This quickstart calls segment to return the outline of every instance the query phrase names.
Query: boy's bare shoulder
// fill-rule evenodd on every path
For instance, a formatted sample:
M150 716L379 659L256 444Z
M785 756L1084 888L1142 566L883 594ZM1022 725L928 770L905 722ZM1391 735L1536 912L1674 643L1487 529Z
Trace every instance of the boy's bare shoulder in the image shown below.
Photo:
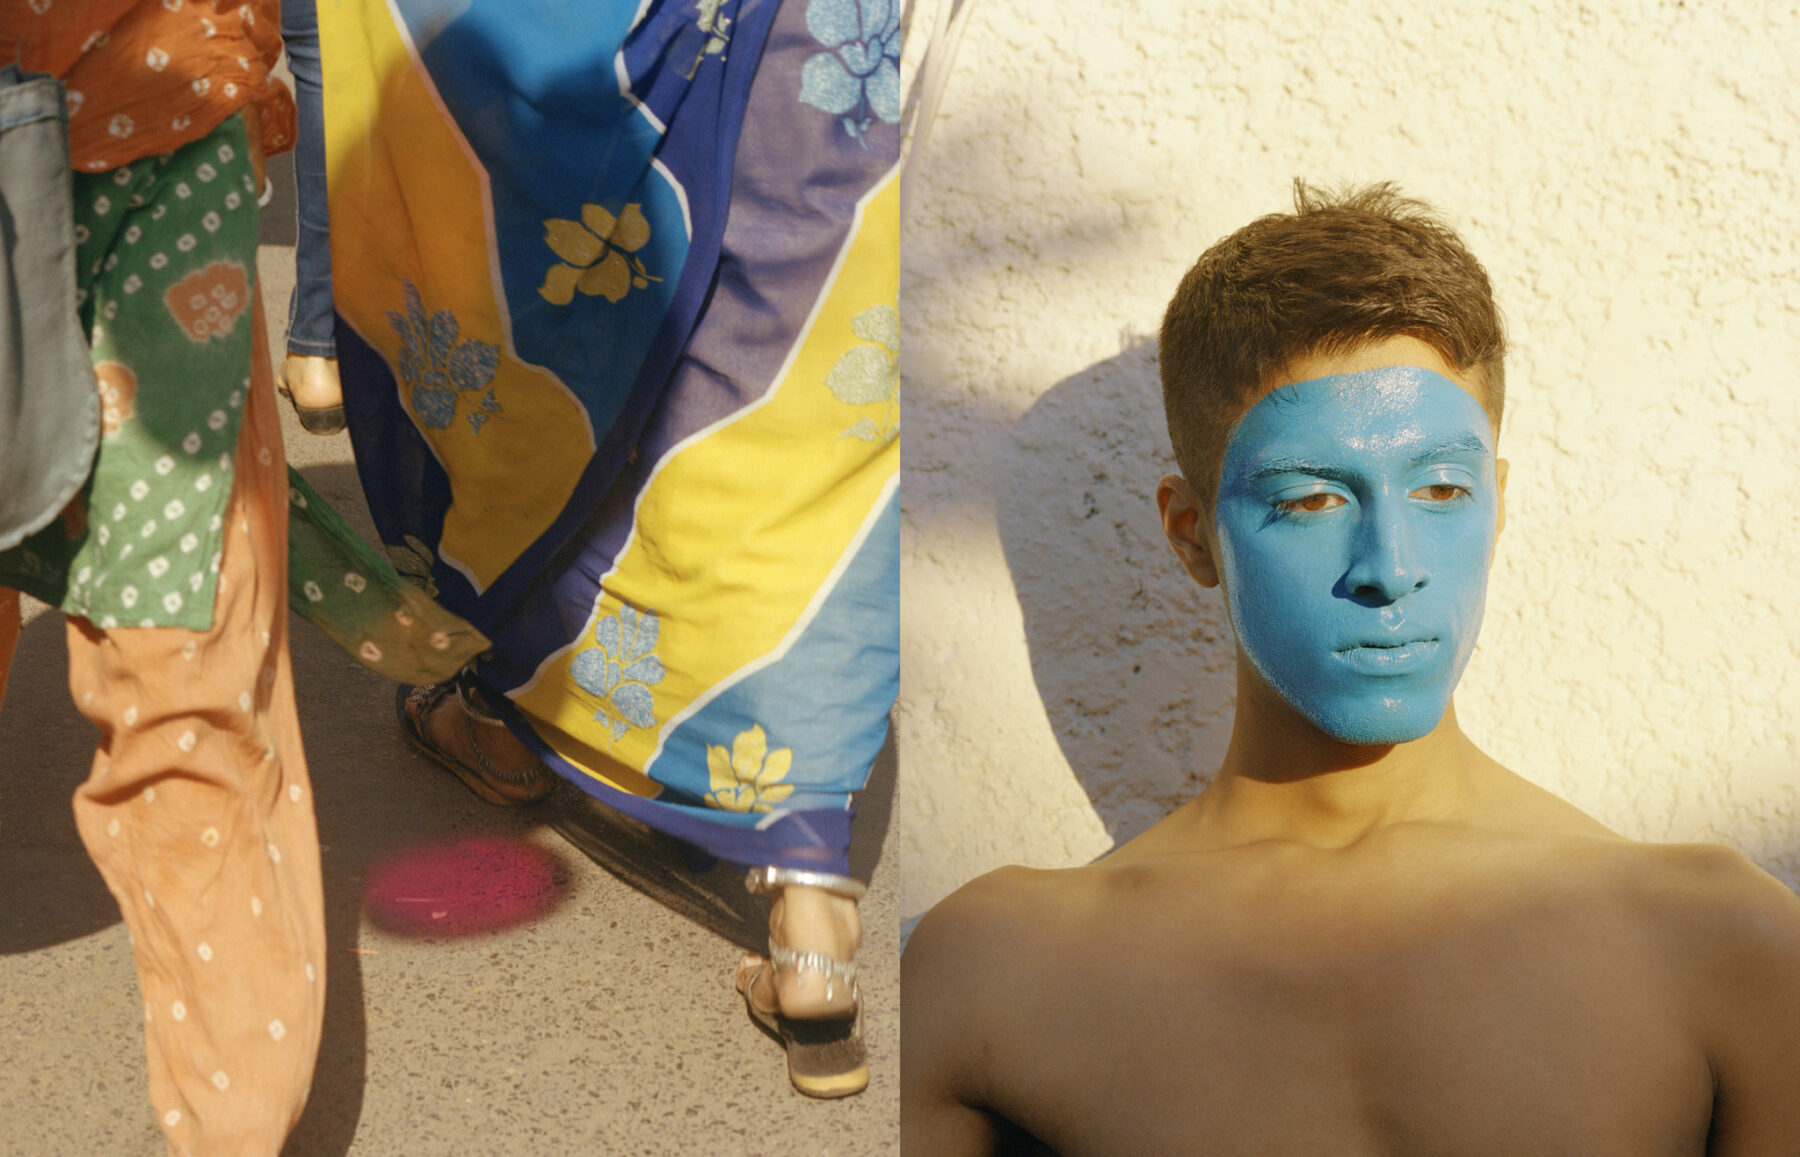
M1531 833L1548 871L1568 873L1575 889L1622 903L1627 911L1703 962L1718 956L1740 956L1745 952L1787 954L1800 964L1800 896L1734 848L1710 843L1645 843L1619 836L1590 821L1575 821L1557 829Z
M1603 901L1623 901L1626 909L1663 939L1673 959L1685 959L1702 968L1715 968L1722 960L1752 956L1786 957L1790 968L1800 964L1800 897L1735 849L1712 843L1649 844L1623 837L1556 795L1508 772L1506 798L1499 827L1538 845L1548 870L1570 872L1573 887Z
M1620 840L1597 842L1588 855L1569 858L1577 872L1591 872L1591 890L1606 901L1597 913L1623 914L1661 965L1661 970L1714 1060L1739 1054L1776 1022L1800 1034L1800 896L1735 849L1713 844L1649 844Z
M1733 848L1709 844L1639 845L1634 845L1642 871L1631 893L1699 966L1736 973L1746 969L1774 967L1785 973L1788 984L1800 992L1800 896Z
M975 1110L995 1104L1003 1092L995 1083L1007 1069L994 1058L1005 1054L1056 985L1055 974L1070 945L1081 942L1080 913L1088 907L1088 869L1041 870L1007 866L969 882L933 907L915 926L902 955L902 1114L904 1125L924 1151L985 1151L993 1147L992 1122Z
M1711 843L1657 844L1618 839L1570 842L1589 844L1591 866L1611 880L1619 894L1665 921L1701 921L1721 933L1736 925L1752 926L1771 916L1778 924L1786 907L1800 904L1800 897L1735 849Z
M1060 988L1070 967L1099 939L1115 934L1109 923L1116 918L1119 883L1109 860L1067 869L1002 868L970 881L932 908L912 931L903 956L903 986L907 1002L922 1001L970 1026L986 1025L997 1031L1004 1029L1012 1011L1029 1010L1033 994L1045 994Z
M1800 1039L1800 896L1735 851L1711 845L1675 845L1655 848L1647 857L1654 866L1644 872L1640 896L1656 919L1684 1004L1715 1080L1716 1094L1709 1152L1734 1155L1786 1152L1800 1132L1800 1068L1793 1064L1793 1042Z
M1096 862L1072 868L1044 869L1009 866L994 870L965 884L933 908L916 927L906 951L923 942L933 951L971 951L990 944L1002 945L1010 956L1027 946L1047 948L1091 935L1097 924L1116 918L1119 903L1156 887L1156 881L1169 873L1143 834ZM1196 883L1194 872L1205 873L1204 866L1188 860L1181 868L1186 886Z
M970 881L932 908L913 930L905 952L908 966L961 974L960 985L979 985L990 967L1017 981L1019 961L1079 936L1083 915L1092 911L1096 882L1095 866L1067 869L1033 869L1016 866L1003 867Z

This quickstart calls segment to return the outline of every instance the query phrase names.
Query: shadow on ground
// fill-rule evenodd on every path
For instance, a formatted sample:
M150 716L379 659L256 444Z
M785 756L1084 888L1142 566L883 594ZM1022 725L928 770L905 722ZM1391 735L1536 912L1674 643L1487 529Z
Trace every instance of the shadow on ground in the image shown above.
M464 849L520 849L539 828L554 828L562 840L534 839L526 863L534 872L533 922L562 921L565 935L599 937L598 921L558 910L573 869L570 848L614 877L732 945L760 952L766 943L766 903L744 892L741 870L721 863L696 872L694 854L686 846L605 808L567 783L543 806L507 810L484 805L447 773L406 745L394 720L394 686L357 665L308 624L291 617L295 682L323 855L328 987L323 1037L310 1101L285 1153L338 1157L351 1151L363 1117L369 1074L370 1017L405 1016L405 1008L370 1009L365 998L363 933L370 884L423 850ZM7 883L0 904L0 955L29 954L90 936L119 923L118 910L77 837L69 801L91 762L96 734L68 699L62 618L46 612L28 624L22 634L0 722L0 879ZM890 737L859 800L852 871L867 880L880 856L892 818L896 760ZM370 534L353 467L337 464L306 467L307 479L365 534ZM499 928L456 937L446 928L426 929L428 942L467 941L501 933ZM531 962L506 951L508 971L530 970ZM122 992L95 997L129 1002Z
M0 904L0 955L28 952L90 935L120 921L118 909L99 874L88 859L76 831L71 802L75 790L87 776L98 733L76 711L69 697L62 617L48 613L29 622L21 634L0 719L0 881L6 881Z
M544 825L608 874L730 944L756 952L767 948L767 904L743 889L743 868L721 863L702 868L703 858L687 845L603 806L566 782L541 806L508 810L484 805L443 769L405 744L394 721L394 686L350 661L317 631L295 618L293 650L301 720L315 782L326 875L327 928L335 969L328 994L324 1040L310 1104L288 1147L290 1153L335 1155L347 1152L356 1130L366 1072L364 1003L359 956L335 949L355 945L370 873L412 848L480 839L518 839ZM852 873L869 880L885 844L892 816L897 762L891 733L872 770L868 789L857 797ZM331 464L305 468L308 480L371 541L375 541L353 465Z
M565 782L545 806L546 821L571 845L617 879L728 942L752 952L767 952L767 902L746 892L743 867L719 862L709 863L691 847L603 805ZM856 797L857 811L853 824L851 874L866 882L871 876L884 845L891 820L897 762L892 728L872 768L868 787Z

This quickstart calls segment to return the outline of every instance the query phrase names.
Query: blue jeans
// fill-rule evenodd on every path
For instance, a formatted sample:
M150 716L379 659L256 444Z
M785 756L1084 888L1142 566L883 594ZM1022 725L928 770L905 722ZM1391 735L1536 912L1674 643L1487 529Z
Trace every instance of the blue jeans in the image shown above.
M53 77L25 73L12 63L0 68L0 551L5 551L50 524L86 481L99 437L100 405L84 332L78 318L74 207L67 141L65 90Z
M287 347L292 354L336 357L322 100L322 74L315 0L281 0L282 32L295 82L299 129L294 154L297 199L296 278L290 305Z

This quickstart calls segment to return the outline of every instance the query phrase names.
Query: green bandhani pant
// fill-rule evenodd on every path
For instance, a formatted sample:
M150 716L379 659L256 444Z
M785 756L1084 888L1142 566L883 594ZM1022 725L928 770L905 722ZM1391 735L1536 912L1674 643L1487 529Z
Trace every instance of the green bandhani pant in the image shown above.
M234 481L233 457L250 380L258 219L255 184L242 119L233 116L208 135L172 152L100 173L74 176L74 234L77 247L77 298L102 400L102 440L87 490L85 517L73 512L0 555L0 586L14 587L105 629L123 626L206 629L212 624L224 508ZM290 475L290 602L363 664L403 683L444 679L488 645L482 636L406 582L296 475Z

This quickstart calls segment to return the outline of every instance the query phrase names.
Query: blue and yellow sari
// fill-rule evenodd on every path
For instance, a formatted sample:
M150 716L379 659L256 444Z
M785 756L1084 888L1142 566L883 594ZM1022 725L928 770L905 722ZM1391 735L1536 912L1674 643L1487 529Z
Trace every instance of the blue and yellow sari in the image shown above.
M343 0L320 8L339 356L358 467L378 530L397 566L493 641L478 677L510 702L513 730L555 770L617 809L729 861L846 872L851 802L885 736L898 676L898 0L656 0L570 4L516 0Z

